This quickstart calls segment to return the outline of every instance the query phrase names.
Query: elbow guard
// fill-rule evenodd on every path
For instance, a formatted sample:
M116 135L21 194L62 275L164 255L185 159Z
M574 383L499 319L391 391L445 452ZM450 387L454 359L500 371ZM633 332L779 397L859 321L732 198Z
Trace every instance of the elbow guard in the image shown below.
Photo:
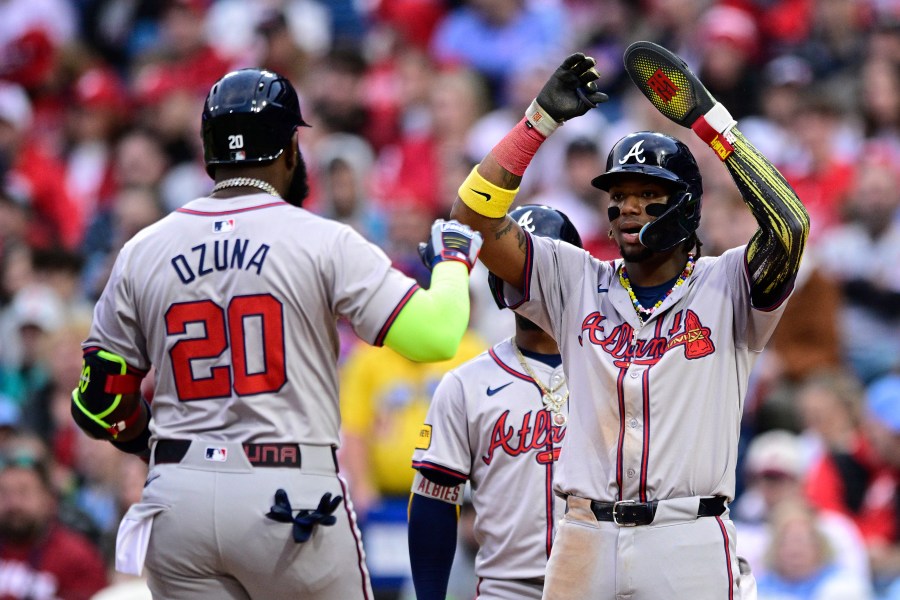
M145 373L129 367L123 358L115 354L100 349L91 349L84 352L83 365L79 385L72 392L72 415L77 424L90 436L98 439L115 440L119 434L138 421L142 413L142 401L140 397L140 385Z

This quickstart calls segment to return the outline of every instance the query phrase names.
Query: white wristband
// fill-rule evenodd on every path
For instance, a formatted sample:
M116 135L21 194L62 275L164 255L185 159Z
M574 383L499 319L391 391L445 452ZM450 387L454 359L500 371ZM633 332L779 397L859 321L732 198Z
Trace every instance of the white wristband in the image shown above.
M526 119L530 125L546 138L550 136L560 125L539 105L535 99L527 109L525 115Z
M722 103L717 102L704 116L707 123L720 134L725 134L737 123Z

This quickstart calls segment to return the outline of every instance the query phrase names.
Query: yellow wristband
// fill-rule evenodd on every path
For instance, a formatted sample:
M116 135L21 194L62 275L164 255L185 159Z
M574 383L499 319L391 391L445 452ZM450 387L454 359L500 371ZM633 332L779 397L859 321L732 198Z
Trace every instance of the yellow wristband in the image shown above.
M502 188L486 180L478 173L476 165L462 184L458 191L459 198L472 210L484 216L495 218L500 218L506 215L519 189L517 188L513 190Z

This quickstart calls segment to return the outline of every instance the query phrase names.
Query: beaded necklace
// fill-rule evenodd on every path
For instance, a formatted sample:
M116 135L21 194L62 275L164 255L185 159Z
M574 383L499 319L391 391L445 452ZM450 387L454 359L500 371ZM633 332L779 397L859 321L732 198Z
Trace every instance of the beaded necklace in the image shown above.
M659 299L653 307L647 308L643 307L634 292L624 264L622 266L619 273L620 282L626 290L631 300L636 312L640 326L644 325L644 314L649 318L673 291L683 284L693 271L695 258L693 254L689 254L687 260L685 267L673 286Z

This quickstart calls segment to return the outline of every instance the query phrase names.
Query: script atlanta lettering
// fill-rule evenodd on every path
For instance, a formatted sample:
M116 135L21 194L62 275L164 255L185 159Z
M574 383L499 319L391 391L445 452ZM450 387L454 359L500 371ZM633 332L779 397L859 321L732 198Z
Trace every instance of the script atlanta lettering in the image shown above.
M496 450L500 450L511 456L515 457L532 450L544 451L553 446L558 446L562 441L565 435L565 428L552 425L551 416L546 410L528 411L524 416L520 427L517 432L514 425L507 425L507 421L510 411L506 410L499 417L493 428L487 453L482 458L485 464L490 465L492 461ZM537 455L538 462L547 462L545 453L541 451L542 461ZM552 461L558 457L557 448L553 448ZM534 411L534 424L532 428L531 420Z
M654 364L659 361L666 352L678 347L683 347L686 359L698 359L713 353L716 350L711 338L711 329L703 325L694 311L688 309L675 313L673 323L665 336L657 336L632 343L634 336L634 329L627 323L621 323L605 335L603 325L606 317L596 310L587 315L583 321L578 339L580 346L586 342L601 348L612 357L629 363Z

